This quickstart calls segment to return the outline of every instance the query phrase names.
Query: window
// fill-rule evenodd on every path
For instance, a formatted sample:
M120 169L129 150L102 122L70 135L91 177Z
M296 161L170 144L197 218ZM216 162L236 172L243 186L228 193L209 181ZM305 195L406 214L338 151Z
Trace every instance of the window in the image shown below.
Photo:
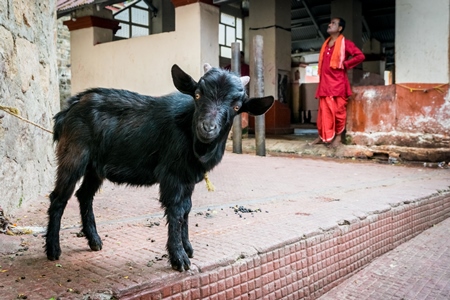
M220 56L226 58L231 59L231 44L234 42L240 42L241 52L243 49L243 28L242 19L225 13L220 13L219 32L219 38Z
M120 21L120 29L116 33L114 39L124 39L134 37L149 35L151 34L151 20L153 15L145 1L127 1L111 7L113 11L114 19Z

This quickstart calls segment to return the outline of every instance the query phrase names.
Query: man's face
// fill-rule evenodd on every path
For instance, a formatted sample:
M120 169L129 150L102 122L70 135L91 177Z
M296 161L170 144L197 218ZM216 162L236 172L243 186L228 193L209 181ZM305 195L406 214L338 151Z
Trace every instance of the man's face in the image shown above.
M339 25L339 19L336 18L331 20L328 26L327 31L328 34L339 33L341 28Z

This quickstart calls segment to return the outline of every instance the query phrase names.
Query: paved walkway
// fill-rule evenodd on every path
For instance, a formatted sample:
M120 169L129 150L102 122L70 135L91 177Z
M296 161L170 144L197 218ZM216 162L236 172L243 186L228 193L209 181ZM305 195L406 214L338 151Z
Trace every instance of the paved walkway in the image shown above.
M191 270L183 273L174 272L167 263L165 247L167 229L158 200L158 187L132 188L106 183L94 201L98 231L103 240L103 251L91 252L84 238L78 236L80 222L77 199L71 199L64 213L61 235L62 256L58 262L48 262L43 251L44 240L41 232L46 227L48 200L44 195L37 196L35 201L17 211L11 218L19 227L31 229L33 234L14 236L0 235L0 299L161 299L318 299L429 299L448 299L450 262L447 222L438 224L450 215L450 169L428 168L418 165L409 166L347 160L315 159L296 156L257 156L248 154L240 155L227 152L222 163L209 174L217 190L208 193L203 182L198 184L193 196L193 209L190 216L190 237L195 251ZM320 144L316 151L331 151ZM433 228L418 236L416 235L435 224Z

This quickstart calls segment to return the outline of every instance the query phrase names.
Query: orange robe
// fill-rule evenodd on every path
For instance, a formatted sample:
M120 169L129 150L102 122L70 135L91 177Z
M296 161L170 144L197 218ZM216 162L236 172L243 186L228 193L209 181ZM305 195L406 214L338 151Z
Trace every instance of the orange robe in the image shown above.
M315 97L319 99L319 108L317 120L317 126L320 138L325 142L330 142L334 139L335 135L343 132L345 128L346 116L346 109L347 99L352 93L349 81L347 75L347 70L353 68L365 59L364 54L355 45L352 41L345 39L345 58L352 56L343 62L343 69L336 68L336 69L330 67L331 57L335 48L335 44L331 47L325 46L320 71L319 69L320 79Z

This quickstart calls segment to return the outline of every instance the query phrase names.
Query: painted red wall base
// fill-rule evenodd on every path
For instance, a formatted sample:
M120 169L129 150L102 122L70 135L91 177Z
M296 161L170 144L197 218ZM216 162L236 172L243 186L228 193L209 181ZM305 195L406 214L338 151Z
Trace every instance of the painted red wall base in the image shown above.
M450 104L448 100L449 94L448 84L441 84L403 83L386 86L361 86L353 88L353 95L347 106L347 133L352 139L352 144L363 145L391 145L409 147L436 148L448 147L450 139Z

